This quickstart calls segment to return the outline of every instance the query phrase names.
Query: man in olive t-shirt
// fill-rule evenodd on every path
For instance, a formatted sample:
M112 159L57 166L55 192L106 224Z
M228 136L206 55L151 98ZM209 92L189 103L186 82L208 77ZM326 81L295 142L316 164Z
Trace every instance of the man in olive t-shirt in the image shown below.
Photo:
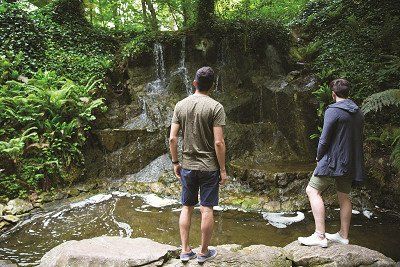
M227 177L225 166L225 144L223 134L223 129L226 117L223 106L208 95L214 81L214 72L209 66L198 69L193 85L197 88L194 94L176 103L171 125L170 142L170 148L175 174L180 180L182 185L182 210L179 221L182 246L181 261L186 262L197 256L189 247L189 230L194 206L198 203L198 195L200 190L200 209L202 216L201 226L202 236L202 245L196 259L201 263L216 256L216 251L208 248L211 238L213 227L213 206L218 206L218 197L219 185L226 183ZM182 165L178 160L178 133L181 128L183 138Z

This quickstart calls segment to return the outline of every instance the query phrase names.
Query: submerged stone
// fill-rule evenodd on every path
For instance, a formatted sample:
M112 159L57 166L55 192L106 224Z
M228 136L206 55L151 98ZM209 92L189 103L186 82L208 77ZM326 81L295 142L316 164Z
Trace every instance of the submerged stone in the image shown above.
M0 266L3 267L17 267L17 265L8 260L0 260Z

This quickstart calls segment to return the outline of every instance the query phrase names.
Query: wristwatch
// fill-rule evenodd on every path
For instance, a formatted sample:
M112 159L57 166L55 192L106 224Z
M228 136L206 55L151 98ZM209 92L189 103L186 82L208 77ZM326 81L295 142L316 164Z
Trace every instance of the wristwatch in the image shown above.
M177 161L172 161L172 164L177 165L175 164L179 164L179 160Z

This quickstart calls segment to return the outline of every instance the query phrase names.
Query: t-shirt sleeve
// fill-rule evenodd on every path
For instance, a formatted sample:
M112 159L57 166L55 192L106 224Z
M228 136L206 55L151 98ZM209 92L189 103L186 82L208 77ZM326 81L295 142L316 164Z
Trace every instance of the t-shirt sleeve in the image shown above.
M226 124L226 115L223 106L220 104L218 104L214 110L214 116L213 126L225 126Z
M179 108L178 104L179 104L178 102L175 106L173 114L171 123L180 124L181 124L181 121L179 115Z

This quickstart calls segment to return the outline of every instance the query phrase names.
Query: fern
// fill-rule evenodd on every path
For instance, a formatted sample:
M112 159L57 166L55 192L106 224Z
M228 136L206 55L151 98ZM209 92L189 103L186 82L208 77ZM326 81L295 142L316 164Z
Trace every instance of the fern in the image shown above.
M391 106L395 106L400 107L400 89L391 89L385 91L373 94L364 100L362 107L362 111L366 114L373 112L381 111L383 107Z

